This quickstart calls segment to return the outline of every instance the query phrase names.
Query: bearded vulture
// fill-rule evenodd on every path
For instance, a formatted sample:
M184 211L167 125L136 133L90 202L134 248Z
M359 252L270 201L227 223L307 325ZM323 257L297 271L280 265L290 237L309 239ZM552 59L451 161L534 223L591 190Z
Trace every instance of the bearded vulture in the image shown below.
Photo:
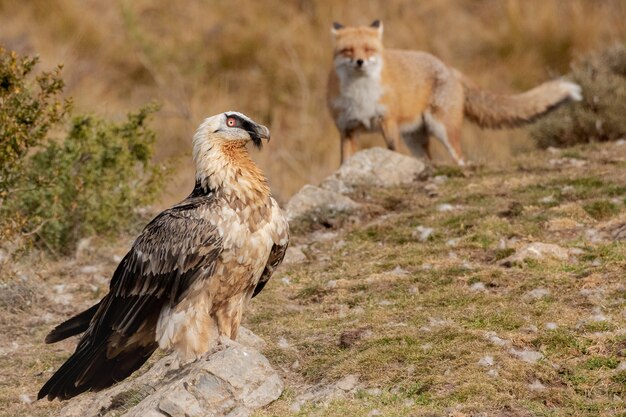
M236 339L245 305L261 291L283 259L288 245L288 224L278 205L271 195L266 178L250 157L246 145L249 141L261 149L262 139L270 140L269 130L241 113L229 112L205 119L193 136L193 157L196 169L196 182L192 193L183 201L156 216L145 228L114 272L107 295L97 304L56 327L46 336L45 343L53 343L84 332L73 354L39 391L38 398L66 400L88 390L101 390L126 378L141 366L157 348L174 350L185 360L198 359L212 348L220 336Z

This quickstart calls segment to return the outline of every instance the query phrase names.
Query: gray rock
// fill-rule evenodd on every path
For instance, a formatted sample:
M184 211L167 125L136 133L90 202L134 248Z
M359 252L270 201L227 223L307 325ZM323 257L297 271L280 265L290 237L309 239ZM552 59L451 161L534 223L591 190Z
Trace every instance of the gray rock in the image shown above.
M286 207L286 216L289 222L297 219L309 217L315 220L322 220L322 218L335 213L350 213L359 209L360 205L351 199L336 192L311 185L305 185L300 191L291 198Z
M254 349L230 340L222 340L216 351L208 356L194 362L177 366L176 354L171 354L159 360L148 371L136 378L124 381L104 391L93 394L86 394L71 401L61 412L61 416L72 417L111 416L140 417L188 417L248 416L256 409L270 403L279 397L283 389L283 382L264 356ZM259 345L261 339L246 330L240 334L242 342Z
M287 251L283 260L283 264L287 265L290 264L295 264L300 263L306 260L307 258L305 254L302 249L305 245L299 245L297 246L292 246L288 247Z
M527 259L542 260L548 258L560 260L568 260L573 253L570 249L564 248L555 244L544 243L540 242L533 242L520 247L514 254L504 259L500 263L501 265L508 266L521 262Z
M408 184L416 180L425 169L425 164L417 159L379 147L374 147L356 153L349 159L334 173L322 182L321 187L328 190L341 193L350 193L358 186L374 186L387 187Z

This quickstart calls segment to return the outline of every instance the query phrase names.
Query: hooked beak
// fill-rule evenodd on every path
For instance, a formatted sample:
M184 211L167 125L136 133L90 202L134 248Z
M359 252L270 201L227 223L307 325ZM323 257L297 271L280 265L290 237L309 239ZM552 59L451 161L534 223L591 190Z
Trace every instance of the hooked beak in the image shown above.
M261 150L262 146L262 139L266 139L269 143L270 139L270 133L269 129L265 126L258 124L252 124L247 130L255 147Z

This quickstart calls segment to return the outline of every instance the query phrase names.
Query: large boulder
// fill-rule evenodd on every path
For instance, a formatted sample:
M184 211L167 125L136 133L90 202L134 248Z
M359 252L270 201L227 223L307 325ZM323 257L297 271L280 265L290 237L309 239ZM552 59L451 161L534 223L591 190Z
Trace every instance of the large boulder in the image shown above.
M347 214L351 213L359 209L362 206L349 198L336 192L311 185L305 185L302 189L291 198L287 204L285 209L287 218L289 222L297 219L308 218L316 222L323 222L336 215Z
M263 355L256 350L233 341L228 340L221 342L216 352L198 361L178 366L175 354L168 355L156 362L148 371L136 378L126 380L105 391L93 394L86 394L71 401L61 412L61 416L70 417L111 417L115 416L134 417L215 417L219 416L240 417L250 415L253 410L266 405L277 399L283 391L282 380ZM243 335L243 342L257 346L262 344L261 339L244 330Z
M347 160L338 170L323 181L321 187L325 189L340 193L351 193L358 187L366 186L370 187L374 186L385 187L403 185L415 181L425 170L425 165L421 160L379 147L375 147L360 151Z

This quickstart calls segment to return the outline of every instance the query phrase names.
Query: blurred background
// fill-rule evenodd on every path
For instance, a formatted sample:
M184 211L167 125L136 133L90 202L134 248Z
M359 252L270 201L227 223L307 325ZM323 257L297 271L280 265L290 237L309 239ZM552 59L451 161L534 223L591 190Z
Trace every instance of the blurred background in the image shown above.
M227 110L238 110L271 127L273 140L264 150L253 155L267 174L275 195L282 203L305 183L316 183L339 166L339 138L325 105L326 81L332 58L330 27L333 20L348 25L368 24L377 17L384 21L386 47L429 51L465 73L483 87L500 92L520 92L545 80L567 73L573 58L626 38L626 3L622 0L382 0L378 1L292 0L250 0L212 1L122 0L107 2L92 0L0 0L0 45L27 55L40 55L43 70L63 63L64 95L74 98L74 108L115 120L153 100L163 105L153 118L152 126L157 133L156 159L170 162L173 168L157 206L163 207L186 196L193 185L193 167L190 155L190 138L203 117ZM463 146L469 159L475 163L506 164L511 156L534 147L525 130L493 132L481 130L467 123L463 135ZM361 142L361 146L384 145L380 135L369 135ZM450 163L444 151L436 153L437 161Z

